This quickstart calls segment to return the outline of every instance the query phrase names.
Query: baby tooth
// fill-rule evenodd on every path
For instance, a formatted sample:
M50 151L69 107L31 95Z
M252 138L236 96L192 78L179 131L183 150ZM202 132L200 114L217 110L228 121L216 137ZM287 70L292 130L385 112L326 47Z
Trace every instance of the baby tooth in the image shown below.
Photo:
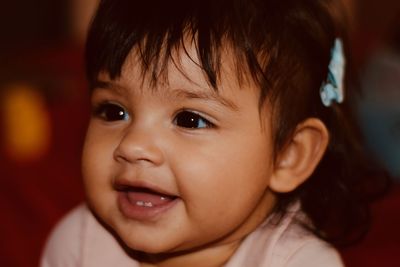
M145 202L144 205L146 207L153 207L153 204L150 202Z
M153 207L153 203L151 202L140 201L136 201L136 205L138 206L145 207Z

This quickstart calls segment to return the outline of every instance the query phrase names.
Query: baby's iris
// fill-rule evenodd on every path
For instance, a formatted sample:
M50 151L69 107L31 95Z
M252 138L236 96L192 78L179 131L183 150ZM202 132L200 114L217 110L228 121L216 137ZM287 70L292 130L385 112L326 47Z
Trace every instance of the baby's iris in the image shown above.
M95 114L106 121L111 121L126 120L130 117L126 110L122 107L116 104L108 103L104 103L106 104L102 104L96 109Z
M176 115L174 122L177 126L184 128L196 129L205 128L209 128L213 127L213 124L206 119L204 118L200 115L194 112L188 111L182 111Z

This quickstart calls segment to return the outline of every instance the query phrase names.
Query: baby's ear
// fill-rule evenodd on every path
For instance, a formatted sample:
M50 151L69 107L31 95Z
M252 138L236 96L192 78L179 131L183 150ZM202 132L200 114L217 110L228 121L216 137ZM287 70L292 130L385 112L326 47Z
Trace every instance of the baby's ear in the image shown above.
M292 137L287 144L278 154L275 165L275 169L270 181L270 189L276 192L283 193L292 191L295 189L310 177L323 156L329 141L329 136L328 131L323 123L319 119L313 118L309 118L298 125Z

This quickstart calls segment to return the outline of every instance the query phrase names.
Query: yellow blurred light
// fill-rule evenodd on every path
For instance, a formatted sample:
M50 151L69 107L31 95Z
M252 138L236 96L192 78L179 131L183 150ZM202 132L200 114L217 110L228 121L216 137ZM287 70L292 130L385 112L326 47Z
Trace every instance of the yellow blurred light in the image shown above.
M51 142L51 127L50 116L46 108L45 100L42 94L34 88L26 84L14 84L8 86L2 100L4 123L5 128L4 133L5 145L7 153L12 159L19 161L28 161L38 159L47 153Z

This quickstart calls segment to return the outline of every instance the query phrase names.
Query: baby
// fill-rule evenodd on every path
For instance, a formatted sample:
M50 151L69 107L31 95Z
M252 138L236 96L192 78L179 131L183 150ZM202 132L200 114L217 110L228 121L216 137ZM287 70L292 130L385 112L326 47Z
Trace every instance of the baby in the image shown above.
M350 112L350 100L355 94L348 86L350 76L346 75L345 60L346 39L340 2L332 0L262 0L162 1L102 0L92 23L87 42L86 53L87 70L93 110L83 151L83 174L88 203L75 208L54 230L46 246L41 266L119 266L207 266L248 267L255 266L277 267L284 266L343 266L339 254L328 242L339 244L359 235L367 223L366 205L360 201L365 193L361 188L370 181L366 176L368 163L362 153L359 136Z

